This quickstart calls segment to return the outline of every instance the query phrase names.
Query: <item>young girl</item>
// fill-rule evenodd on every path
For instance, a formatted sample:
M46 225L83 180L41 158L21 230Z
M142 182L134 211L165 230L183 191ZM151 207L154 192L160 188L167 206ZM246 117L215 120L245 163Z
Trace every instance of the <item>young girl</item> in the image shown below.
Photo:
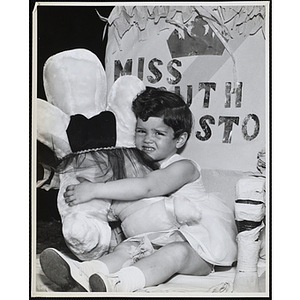
M103 256L97 261L92 261L81 263L75 262L53 249L47 249L41 256L41 263L44 271L49 278L62 285L71 287L78 284L88 290L103 292L131 292L149 286L157 285L164 282L175 274L200 275L208 275L213 269L213 265L220 265L229 266L236 260L235 225L232 211L218 198L205 192L202 180L200 167L194 162L181 156L177 153L185 144L190 136L193 120L191 111L181 97L175 93L153 88L147 88L144 92L137 96L132 107L137 119L135 143L138 148L159 164L160 168L141 178L130 178L104 183L83 182L78 185L69 186L64 194L65 200L69 205L73 205L99 198L116 200L113 205L113 211L126 221L126 212L136 213L133 222L127 222L127 226L123 226L127 239L119 244L112 253ZM165 207L174 221L174 227L165 229L163 225L152 224L153 208L159 213L160 206L162 201L152 199L157 196L163 196ZM196 213L198 209L197 219L189 219L186 224L179 224L176 219L181 212L181 206L193 202ZM144 214L141 220L138 214L140 208L154 202L158 206L151 207L152 213ZM85 282L80 279L77 273L85 274ZM89 277L89 286L86 282ZM154 221L159 224L159 219ZM155 226L156 230L150 230ZM53 270L55 264L57 270Z

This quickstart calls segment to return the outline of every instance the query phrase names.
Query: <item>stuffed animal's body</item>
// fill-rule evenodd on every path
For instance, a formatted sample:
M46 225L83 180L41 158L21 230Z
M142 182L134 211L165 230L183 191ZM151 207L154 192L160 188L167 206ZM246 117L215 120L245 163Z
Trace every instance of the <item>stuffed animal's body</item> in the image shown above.
M111 201L99 199L71 207L65 203L63 195L67 186L85 180L93 182L103 182L128 177L144 176L151 169L142 163L138 152L134 147L134 138L135 118L131 110L131 103L134 97L145 88L143 84L139 79L132 76L126 76L117 81L109 94L109 112L107 107L106 75L100 62L94 54L84 49L76 49L59 53L49 58L45 64L43 78L47 101L37 99L37 139L50 148L61 162L56 170L56 174L59 178L59 189L57 204L62 222L62 230L66 243L70 249L79 259L84 260L96 259L108 251L111 238L111 230L108 224L108 217ZM120 97L116 97L119 91L123 96L120 103ZM116 124L122 124L122 129L118 128ZM116 144L120 144L124 146L116 148ZM122 94L122 89L127 91Z
M152 170L145 162L139 151L135 147L134 139L136 119L131 109L131 104L136 95L145 89L144 83L135 76L123 76L116 80L107 96L105 71L97 57L89 51L84 49L76 49L59 53L49 58L44 67L44 84L46 95L48 101L37 99L37 139L50 148L61 162L55 171L56 186L59 190L57 204L62 221L62 230L66 243L71 251L81 260L90 260L99 258L109 250L111 239L111 229L107 221L118 219L122 220L121 216L110 216L111 200L97 199L74 206L68 206L64 200L63 194L68 185L75 184L85 180L92 182L104 182L129 177L141 177ZM168 217L163 196L154 200L154 214L161 216L160 222L168 227L173 226L173 220ZM145 219L141 221L140 228L144 228ZM135 221L129 218L131 223Z

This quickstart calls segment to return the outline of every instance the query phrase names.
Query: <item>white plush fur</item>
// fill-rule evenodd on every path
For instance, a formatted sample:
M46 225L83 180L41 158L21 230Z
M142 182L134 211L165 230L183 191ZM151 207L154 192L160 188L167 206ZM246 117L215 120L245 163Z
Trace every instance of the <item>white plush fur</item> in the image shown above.
M71 150L66 132L70 119L70 117L55 106L46 101L37 98L37 114L36 112L37 120L37 139L48 147L53 150L58 158L61 158L72 152Z
M134 137L136 120L134 115L131 109L132 102L136 95L143 91L145 87L142 81L136 77L128 75L129 76L125 76L119 77L113 85L108 95L107 110L114 112L117 120L117 140L116 147L131 147L135 146ZM119 108L122 107L122 110Z
M106 104L107 88L106 75L102 65L98 58L90 51L83 49L74 49L56 54L48 59L44 66L43 78L46 96L48 101L59 108L68 115L81 114L89 118L105 110Z

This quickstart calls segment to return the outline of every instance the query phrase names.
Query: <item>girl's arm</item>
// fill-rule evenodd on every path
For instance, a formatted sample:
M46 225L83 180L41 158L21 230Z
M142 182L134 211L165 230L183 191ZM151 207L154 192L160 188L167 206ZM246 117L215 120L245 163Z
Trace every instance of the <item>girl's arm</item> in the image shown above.
M200 176L199 172L193 163L188 160L181 160L174 163L165 168L154 171L141 178L129 178L103 183L96 183L84 182L77 185L72 185L68 187L64 195L65 197L65 201L70 205L74 205L94 199L131 200L136 200L158 196L163 196L174 192L186 184L195 180Z

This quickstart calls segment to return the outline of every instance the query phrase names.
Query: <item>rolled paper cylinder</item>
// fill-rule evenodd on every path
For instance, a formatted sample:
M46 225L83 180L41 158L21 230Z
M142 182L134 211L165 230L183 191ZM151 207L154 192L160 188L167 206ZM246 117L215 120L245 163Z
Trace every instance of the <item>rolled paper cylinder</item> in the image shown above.
M262 177L250 176L252 177L248 177L240 179L237 183L236 188L236 199L239 200L251 200L265 202L265 179L266 178Z
M235 203L235 217L236 221L242 221L247 220L256 222L260 222L265 216L265 204L260 202L257 202L259 203L255 205L246 203Z
M235 213L235 218L238 232L241 232L245 230L250 230L260 225L262 221L265 217L265 178L260 176L252 176L250 177L242 178L237 182L236 189Z
M238 255L236 272L233 287L235 292L259 292L258 275L257 271L258 267L257 266L259 258L259 254L261 246L261 242L259 238L261 230L265 227L263 223L261 225L253 229L241 232L237 235L238 251Z
M238 233L239 233L246 230L250 230L255 228L261 225L262 223L262 221L257 222L253 221L243 220L245 221L236 221L236 227L237 225Z
M258 266L259 254L261 250L261 245L260 234L264 226L263 221L265 217L265 177L253 177L244 178L239 180L236 187L235 216L238 233L237 237L238 249L237 267L234 282L234 292L259 292L258 277Z
M263 223L261 225L251 230L242 232L237 235L238 249L239 247L238 258L237 271L242 271L246 272L251 270L252 272L257 271L257 264L259 257L260 243L259 238L261 230L265 227Z

